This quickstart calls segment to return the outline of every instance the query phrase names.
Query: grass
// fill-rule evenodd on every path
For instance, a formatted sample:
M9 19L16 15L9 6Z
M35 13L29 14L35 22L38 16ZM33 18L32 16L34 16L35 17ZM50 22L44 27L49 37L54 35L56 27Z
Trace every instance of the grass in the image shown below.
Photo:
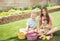
M9 23L1 25L0 26L0 41L28 41L26 40L19 40L17 37L18 30L21 28L25 28L26 27L26 23L27 19L23 19L25 20L21 20ZM50 14L53 16L53 25L54 27L58 27L60 30L60 17L59 19L60 15L60 11L56 12ZM60 41L60 31L57 32L53 35L55 35L53 40L49 40L52 41ZM36 41L40 41L42 40L38 40Z

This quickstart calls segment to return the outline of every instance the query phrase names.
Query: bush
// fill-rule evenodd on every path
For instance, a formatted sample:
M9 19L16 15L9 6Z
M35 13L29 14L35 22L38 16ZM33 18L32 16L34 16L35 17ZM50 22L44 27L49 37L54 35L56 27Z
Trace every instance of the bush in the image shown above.
M24 10L32 10L32 7L25 7Z
M33 7L33 9L37 8L41 9L41 5L37 5Z
M0 12L8 12L10 10L8 9L4 10L0 10Z
M14 7L9 8L11 9L18 10L16 9L18 8Z
M52 4L47 4L46 7L51 7L55 5Z

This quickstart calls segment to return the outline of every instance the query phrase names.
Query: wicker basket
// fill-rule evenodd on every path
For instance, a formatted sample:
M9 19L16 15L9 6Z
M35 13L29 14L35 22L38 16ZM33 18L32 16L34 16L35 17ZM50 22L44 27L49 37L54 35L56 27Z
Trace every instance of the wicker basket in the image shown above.
M37 38L37 33L28 33L26 34L27 40L31 40L30 41L32 40L36 40Z

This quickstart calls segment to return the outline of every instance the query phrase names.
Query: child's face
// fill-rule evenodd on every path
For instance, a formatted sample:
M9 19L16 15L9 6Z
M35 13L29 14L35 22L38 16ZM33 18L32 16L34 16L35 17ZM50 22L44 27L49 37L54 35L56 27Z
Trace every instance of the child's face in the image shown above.
M34 19L36 18L36 14L31 14L31 18Z

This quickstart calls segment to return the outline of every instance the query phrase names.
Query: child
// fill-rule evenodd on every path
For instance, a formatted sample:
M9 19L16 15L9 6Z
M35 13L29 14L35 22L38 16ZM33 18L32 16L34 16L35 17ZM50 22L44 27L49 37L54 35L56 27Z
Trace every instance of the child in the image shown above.
M47 21L45 18L42 22L42 24L40 28L41 32L40 35L42 35L40 36L45 35L49 38L52 38L54 36L52 34L48 35L45 34L49 31L49 30L48 26ZM45 36L43 36L43 37L44 37Z
M37 25L36 14L34 14L32 13L29 20L27 22L27 32L37 32L38 28L37 30Z
M41 31L45 33L44 34L48 32L49 29L48 28L47 20L45 18L43 22L42 20L42 24L40 28L43 30Z

